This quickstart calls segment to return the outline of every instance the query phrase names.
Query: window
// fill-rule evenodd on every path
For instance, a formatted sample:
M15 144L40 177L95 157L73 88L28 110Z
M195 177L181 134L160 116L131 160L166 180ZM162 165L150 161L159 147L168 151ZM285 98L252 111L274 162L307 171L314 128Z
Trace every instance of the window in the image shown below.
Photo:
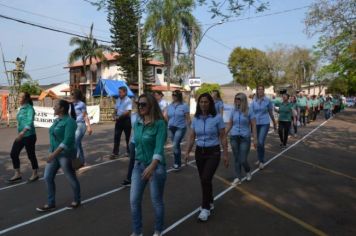
M162 69L161 68L157 68L156 71L157 74L162 74Z

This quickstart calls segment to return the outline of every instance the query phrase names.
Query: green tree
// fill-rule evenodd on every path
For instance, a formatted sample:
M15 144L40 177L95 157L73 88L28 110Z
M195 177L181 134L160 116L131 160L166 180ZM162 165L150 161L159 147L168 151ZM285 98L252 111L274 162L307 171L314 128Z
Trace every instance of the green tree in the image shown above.
M96 39L93 35L93 29L94 25L92 23L89 34L86 38L74 37L70 38L70 46L77 46L77 48L72 51L69 56L68 61L71 64L77 60L82 60L83 66L83 72L86 79L87 80L86 72L87 68L86 62L89 61L89 67L91 71L90 82L90 95L92 98L93 84L96 80L96 69L93 63L93 59L105 61L104 51L112 49L108 46L99 44Z
M245 86L249 86L251 88L256 88L257 84L262 84L268 86L272 84L272 80L273 76L270 69L268 65L268 61L265 52L259 50L255 48L249 49L238 47L233 50L233 51L230 55L228 62L229 69L233 76L233 79L238 83Z
M138 82L137 74L138 68L138 25L140 17L141 17L139 0L108 0L108 4L107 8L108 14L107 19L111 27L110 31L113 45L113 50L119 53L119 55L117 59L120 66L128 83ZM143 61L148 61L148 58L151 57L150 51L145 42L147 42L143 34L141 38L142 45L141 46L143 53ZM143 71L147 72L147 63L143 63Z
M196 91L196 96L199 96L204 93L210 93L214 90L219 90L220 92L220 85L216 83L203 83L200 88Z
M183 54L185 55L179 55L177 59L177 64L174 68L174 73L176 78L180 81L182 82L188 79L190 74L192 70L192 63L191 58L189 55Z
M200 27L192 12L195 6L194 1L192 0L151 0L147 6L147 16L145 24L145 31L152 38L154 45L162 51L165 64L167 68L167 83L168 91L170 88L170 83L173 78L174 71L174 60L176 51L180 49L183 42L191 52L191 45L194 45L200 38Z
M305 20L306 31L309 36L320 35L318 43L315 48L316 56L322 61L325 68L321 68L323 74L325 72L335 74L334 78L347 80L345 84L348 86L348 93L354 93L355 69L355 57L356 19L355 17L356 13L355 0L315 0L311 6ZM329 85L334 87L334 82Z
M269 5L267 1L253 0L231 0L227 1L205 0L197 0L193 1L200 6L207 6L209 10L208 10L211 15L211 18L215 18L228 19L233 17L237 17L246 11L252 12L250 11L253 10L257 13L262 12L267 9ZM99 10L107 7L109 0L84 0L95 6ZM145 5L153 0L141 0L141 5Z
M32 81L28 81L21 85L20 90L20 92L27 92L31 95L39 95L41 92L41 88L39 86L38 82Z

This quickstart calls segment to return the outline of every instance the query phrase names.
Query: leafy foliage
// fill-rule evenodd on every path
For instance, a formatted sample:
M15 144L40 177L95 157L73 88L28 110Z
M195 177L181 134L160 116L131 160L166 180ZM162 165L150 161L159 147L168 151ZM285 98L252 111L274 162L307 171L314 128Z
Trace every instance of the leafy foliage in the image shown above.
M38 82L32 81L28 81L21 85L20 90L20 92L27 92L31 95L39 95L41 92L41 88L39 86Z
M198 96L204 93L210 93L214 90L219 90L220 92L220 85L216 83L211 84L209 83L203 83L200 88L196 91L196 96Z
M272 85L272 74L268 65L268 61L265 52L259 50L255 48L249 49L238 47L233 50L234 51L230 54L228 66L232 74L235 81L242 85L248 86L251 88L256 88L257 85L261 84L267 86Z

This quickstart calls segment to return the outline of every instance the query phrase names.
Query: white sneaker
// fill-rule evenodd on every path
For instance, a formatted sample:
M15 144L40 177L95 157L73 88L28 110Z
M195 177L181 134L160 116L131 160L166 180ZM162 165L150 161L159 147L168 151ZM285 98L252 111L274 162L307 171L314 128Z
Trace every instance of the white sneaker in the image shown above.
M173 171L179 171L180 169L180 168L178 164L174 164L172 168L175 170Z
M246 179L247 181L251 181L252 177L252 176L250 172L246 173Z
M241 184L241 180L239 178L235 178L232 184L232 185L237 186L235 185L240 185Z
M261 162L259 165L259 169L262 170L264 169L264 163Z
M198 221L199 220L203 222L206 222L207 221L209 216L210 216L210 210L205 209L201 209L200 213L198 217Z
M259 165L260 163L260 161L256 161L255 164L255 165Z
M153 235L154 236L161 236L161 233L157 231L155 231Z
M214 204L212 203L210 203L210 211L214 210Z

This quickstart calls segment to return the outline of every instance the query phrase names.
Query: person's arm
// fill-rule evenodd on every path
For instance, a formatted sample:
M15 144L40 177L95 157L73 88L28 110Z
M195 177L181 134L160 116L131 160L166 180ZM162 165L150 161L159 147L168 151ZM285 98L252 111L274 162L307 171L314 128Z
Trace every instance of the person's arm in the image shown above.
M187 113L185 113L185 118L187 125L187 127L191 127L190 126L191 121L189 112Z
M227 136L230 131L233 125L233 120L230 118L227 124L225 133L226 133Z
M272 104L271 106L271 101L269 105L268 109L269 107L268 112L270 117L273 123L274 130L278 129L277 128L276 120L275 119L273 113L273 108L272 110L273 106Z
M158 164L163 161L164 155L164 147L167 137L167 129L166 124L162 119L157 125L157 131L155 143L154 151L151 164L143 171L142 175L142 179L149 179L152 175Z
M92 134L92 130L90 122L88 115L86 111L83 112L83 118L84 116L85 123L87 127L88 133L90 135Z
M229 165L228 150L227 139L226 135L225 128L221 128L219 131L220 141L221 139L221 144L223 148L223 155L224 165L227 169Z
M193 128L191 128L190 131L189 136L188 134L187 146L184 159L186 164L187 164L187 161L188 163L190 153L193 147L195 142L196 134Z
M253 144L256 149L257 147L257 132L256 123L256 119L254 118L250 120L250 124L252 129L253 140Z

